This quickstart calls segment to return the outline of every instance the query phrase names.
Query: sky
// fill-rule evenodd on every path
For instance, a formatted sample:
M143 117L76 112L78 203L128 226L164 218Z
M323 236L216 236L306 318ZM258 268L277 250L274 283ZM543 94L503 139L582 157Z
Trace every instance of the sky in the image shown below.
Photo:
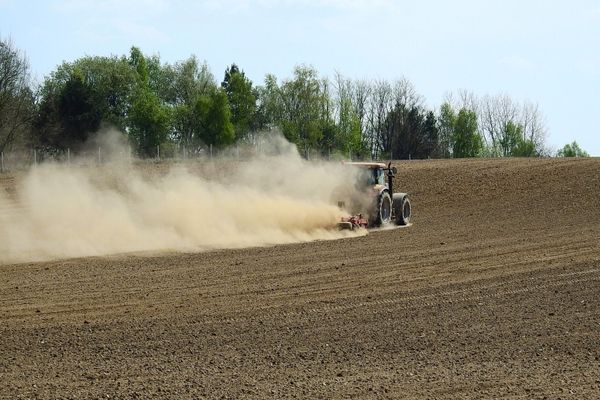
M0 0L0 38L10 40L27 55L34 77L40 82L63 61L73 61L86 55L124 55L135 44L147 55L158 54L163 62L175 63L194 55L208 64L217 80L221 80L226 67L235 62L256 85L263 83L265 74L272 73L280 80L291 77L295 66L302 64L314 66L321 75L332 78L336 72L353 79L409 79L431 108L438 108L447 93L464 89L477 95L507 95L517 101L538 104L544 116L548 131L547 144L555 150L575 140L591 155L600 156L600 129L596 117L600 109L600 0L453 0L312 0L170 0L29 0Z

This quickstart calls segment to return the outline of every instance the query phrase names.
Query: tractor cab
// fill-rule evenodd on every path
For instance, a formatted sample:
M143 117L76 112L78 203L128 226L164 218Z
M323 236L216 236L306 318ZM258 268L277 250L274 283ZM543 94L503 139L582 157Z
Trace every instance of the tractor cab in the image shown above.
M386 165L382 163L368 162L349 162L344 164L346 165L353 166L360 169L357 175L357 180L356 184L357 188L363 190L371 188L375 188L379 190L383 189L387 187L389 190L388 184L386 181Z

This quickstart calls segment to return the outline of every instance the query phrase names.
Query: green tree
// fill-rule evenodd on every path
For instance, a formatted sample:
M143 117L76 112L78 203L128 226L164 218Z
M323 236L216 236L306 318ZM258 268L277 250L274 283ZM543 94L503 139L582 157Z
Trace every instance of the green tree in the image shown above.
M171 90L167 97L166 101L174 105L183 103L190 105L194 104L200 96L207 95L217 87L214 77L206 63L201 63L194 55L186 60L175 64L170 75L172 75Z
M425 152L424 157L437 157L436 151L439 147L439 131L438 127L437 120L433 111L427 111L424 122L422 126L422 133L421 135L424 141L423 146Z
M85 79L82 72L76 69L62 88L59 98L59 105L58 110L62 127L62 133L54 140L54 144L62 148L71 148L76 149L85 143L91 133L95 132L99 129L103 118L100 101L97 99L92 87Z
M317 71L313 67L297 66L294 72L294 78L283 82L280 88L281 103L279 103L282 107L278 124L282 129L284 136L293 143L297 144L301 151L316 147L322 138L324 126L328 124L330 117L328 113L330 109L328 96L325 82L319 79Z
M282 118L283 108L283 101L280 89L275 76L271 74L266 74L264 85L257 87L254 93L257 100L257 107L254 120L253 121L253 130L269 130L275 128Z
M523 139L523 131L522 126L517 125L513 121L509 120L504 125L502 131L502 136L501 134L498 141L502 151L502 155L506 157L512 156L516 148Z
M12 41L0 39L0 153L20 140L22 142L29 140L29 133L34 114L34 97L30 85L29 64L25 56L13 46Z
M199 126L200 126L198 139L207 145L212 145L218 147L222 147L231 144L235 141L235 134L233 125L231 122L231 114L226 93L221 89L216 89L209 95L203 96L197 100L194 112L198 117Z
M474 111L463 108L458 112L453 133L452 143L453 147L453 158L459 158L476 157L480 156L483 148L483 139L478 131L477 116Z
M232 64L229 68L226 69L224 79L221 85L227 95L229 105L231 113L231 121L234 127L236 139L243 138L247 135L253 124L253 120L256 110L256 97L252 87L252 82L245 76L244 72L239 69L236 64Z
M528 157L537 156L536 147L532 140L524 139L524 133L523 126L515 124L513 121L508 121L504 126L502 134L499 138L498 142L502 151L502 155L506 157Z
M391 138L390 157L401 159L416 158L423 159L431 157L437 146L438 136L438 129L436 119L432 111L424 112L418 107L414 105L410 107L402 103L397 103L393 110L388 114L387 123L389 134Z
M576 141L574 141L571 143L566 145L556 153L558 157L589 157L589 153L582 149Z
M138 77L138 81L144 84L147 84L149 79L148 65L146 61L146 58L143 54L140 49L135 46L130 49L130 56L128 61L131 66L135 71Z
M369 152L362 139L362 134L360 120L354 109L350 109L346 117L346 121L337 138L335 148L341 150L343 155L349 152L354 156L360 159L364 158Z
M160 103L159 97L147 88L140 88L132 100L130 115L130 122L131 124L130 133L136 144L140 156L147 157L156 156L159 146L167 141L170 124L170 120L169 109Z
M440 108L439 116L437 120L438 122L439 143L438 148L436 151L436 155L442 158L448 158L452 156L454 132L456 121L456 115L450 103L444 102Z
M173 137L180 143L188 147L196 148L200 147L202 143L209 144L211 141L205 141L207 135L205 127L205 113L217 87L213 77L206 63L202 64L193 56L182 62L176 63L174 67L166 66L164 73L170 81L170 90L165 92L164 101L173 108Z
M512 155L514 157L539 157L540 155L538 148L535 143L531 140L527 139L521 139L517 145L513 150Z
M184 103L173 106L173 117L174 139L181 144L187 147L195 147L199 145L200 125L200 117L198 113L197 103L198 105L199 98L194 105L191 105Z
M485 139L488 146L486 150L489 155L510 157L515 156L523 156L528 157L539 156L544 153L544 144L547 130L544 123L544 118L538 105L527 102L523 103L516 101L507 95L488 96L488 95L481 98L472 100L477 104L480 130Z
M335 120L324 125L323 130L323 136L320 146L325 154L334 151L340 151L343 155L352 154L353 158L362 158L366 156L368 152L366 141L363 143L361 121L357 112L358 108L353 103L353 89L351 81L337 74L334 82L336 86L335 109Z
M80 143L102 123L110 124L123 131L128 129L128 117L132 96L137 87L136 74L125 58L109 57L85 57L70 63L63 63L44 80L39 97L39 110L36 119L36 126L40 142L48 146L62 148Z
M136 85L133 91L131 99L131 106L128 116L129 133L136 144L139 155L145 157L156 156L159 152L158 148L169 140L168 135L171 128L171 113L169 108L162 103L158 95L151 89L149 77L150 77L148 64L145 57L138 48L132 47L129 60L129 64L134 71Z

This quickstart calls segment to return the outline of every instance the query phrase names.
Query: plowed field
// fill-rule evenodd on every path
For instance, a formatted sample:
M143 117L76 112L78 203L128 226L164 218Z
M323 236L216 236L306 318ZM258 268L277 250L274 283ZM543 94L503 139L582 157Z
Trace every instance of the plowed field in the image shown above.
M277 398L547 398L600 399L600 159L540 159L424 161L398 162L400 188L412 194L413 224L408 228L377 231L357 238L257 248L192 253L121 255L0 266L0 399L35 398ZM17 178L0 174L0 186L9 191Z

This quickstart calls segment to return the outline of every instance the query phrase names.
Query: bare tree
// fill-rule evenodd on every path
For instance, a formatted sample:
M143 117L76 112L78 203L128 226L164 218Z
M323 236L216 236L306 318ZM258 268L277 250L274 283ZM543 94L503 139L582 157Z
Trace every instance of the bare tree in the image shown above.
M410 109L414 107L421 109L423 108L424 98L419 94L417 92L413 84L407 79L404 77L394 82L393 87L393 99L394 105L399 104L405 105L406 108Z
M394 101L392 86L387 81L379 80L373 83L369 104L369 109L367 121L369 126L367 132L370 152L373 159L377 159L380 155L391 147L391 137L388 137L386 130L386 119L389 112L393 109Z
M533 147L534 153L540 154L544 153L545 138L547 130L544 123L544 119L538 105L527 102L521 103L515 101L507 95L497 95L495 96L485 96L480 103L480 125L489 147L493 156L508 156L512 155L511 149L507 147L507 143L511 142L511 138L507 137L512 133L508 126L512 125L518 127L521 134L520 140L523 142L530 142Z
M480 108L479 98L474 93L464 89L458 91L459 109L464 109L478 113Z
M34 101L32 92L29 86L30 84L29 64L25 56L18 50L14 46L11 40L0 40L0 151L3 151L11 146L19 139L24 139L25 134L33 116L32 109Z
M351 91L352 101L355 111L360 123L361 132L365 133L367 122L367 110L369 98L371 94L371 87L368 81L364 80L358 80L353 83L353 86Z
M342 123L342 115L344 114L345 108L352 106L352 100L351 96L352 90L352 81L342 75L336 71L334 79L335 100L334 101L335 105L334 110L332 114L334 118L338 124Z
M491 155L496 156L501 155L500 150L501 145L505 140L506 126L509 121L516 123L519 111L518 106L509 96L505 95L490 96L486 95L480 100L480 111L479 116L481 129L488 146L491 150Z
M481 103L479 97L472 92L462 89L457 91L457 93L449 92L445 93L443 102L448 104L455 110L459 110L464 109L475 112L477 115L480 111Z
M525 102L521 111L521 123L523 127L523 139L531 141L540 155L544 155L550 153L546 147L547 127L546 128L545 118L540 109L538 104L534 104L529 102Z

